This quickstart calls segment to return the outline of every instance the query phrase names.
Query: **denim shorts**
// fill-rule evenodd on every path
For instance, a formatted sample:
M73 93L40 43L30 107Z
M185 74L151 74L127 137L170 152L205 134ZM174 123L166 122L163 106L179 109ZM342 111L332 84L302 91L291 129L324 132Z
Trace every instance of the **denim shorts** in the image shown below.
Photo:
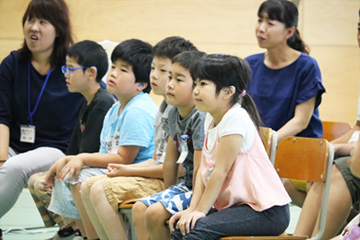
M174 185L167 189L163 191L139 200L140 201L144 203L145 205L149 206L156 203L160 201L168 212L173 215L177 212L184 210L188 208L190 204L192 196L192 190L188 189L185 184L186 183L179 183L181 184Z

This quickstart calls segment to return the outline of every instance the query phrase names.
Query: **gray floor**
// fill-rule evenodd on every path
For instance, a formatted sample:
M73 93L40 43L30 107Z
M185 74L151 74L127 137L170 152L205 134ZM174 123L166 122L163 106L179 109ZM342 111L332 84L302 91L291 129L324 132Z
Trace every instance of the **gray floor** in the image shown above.
M0 221L0 227L3 231L3 240L43 240L51 237L57 232L58 228L56 227L49 228L45 228L43 223L31 196L28 190L24 189L18 200L15 205Z
M42 240L50 238L55 234L58 229L57 227L47 228L43 228L43 223L29 192L27 189L23 190L23 191L14 207L0 220L0 227L3 231L3 240ZM293 233L298 219L299 214L301 209L295 206L291 205L290 207L291 215L291 221L288 229L287 230L288 233Z

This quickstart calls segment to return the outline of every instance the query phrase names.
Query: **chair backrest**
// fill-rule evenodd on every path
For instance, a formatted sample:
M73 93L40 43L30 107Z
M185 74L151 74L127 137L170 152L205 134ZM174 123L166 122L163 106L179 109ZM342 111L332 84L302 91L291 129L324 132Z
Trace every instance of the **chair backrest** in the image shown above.
M334 150L332 144L325 139L321 139L297 137L287 137L279 144L276 153L275 168L281 178L288 178L316 182L320 182L324 183L320 213L319 229L317 235L310 239L321 239L325 228L326 214L328 199L331 176L331 171L334 155Z
M327 140L330 141L331 141L341 136L350 129L352 128L351 124L347 122L343 122L327 121L322 121L323 127L323 136L322 138Z
M310 181L322 182L324 185L320 213L320 219L318 231L315 237L309 238L306 236L296 236L284 234L277 236L231 236L219 238L218 240L253 240L257 239L261 240L268 239L276 240L283 239L303 239L320 240L324 232L329 191L331 176L331 171L334 155L333 145L324 139L320 139L297 137L288 137L279 143L276 151L275 168L281 178L289 178Z
M286 137L279 145L276 154L275 168L281 178L288 178L316 182L324 181L326 176L327 154L329 150L329 145L327 140L323 139L292 137Z
M273 165L275 161L275 156L277 145L277 133L276 131L266 127L260 127L260 136L264 145L266 151L272 163Z

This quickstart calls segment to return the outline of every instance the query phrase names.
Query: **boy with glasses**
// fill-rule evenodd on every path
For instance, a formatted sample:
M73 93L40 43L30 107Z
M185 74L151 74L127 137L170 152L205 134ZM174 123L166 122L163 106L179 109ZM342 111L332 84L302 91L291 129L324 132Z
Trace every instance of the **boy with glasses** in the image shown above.
M109 108L114 104L114 97L108 92L100 87L101 80L108 68L108 61L106 52L100 45L95 42L86 40L75 44L68 50L66 58L66 64L61 69L65 77L66 84L70 92L76 92L82 94L85 99L79 113L78 120L73 131L71 139L64 158L81 153L89 153L98 152L100 144L100 134L104 117ZM46 227L51 227L57 223L60 229L53 239L72 239L78 232L73 224L73 221L62 217L47 210L51 199L52 187L48 187L45 183L45 177L46 173L38 173L31 176L28 182L29 189Z

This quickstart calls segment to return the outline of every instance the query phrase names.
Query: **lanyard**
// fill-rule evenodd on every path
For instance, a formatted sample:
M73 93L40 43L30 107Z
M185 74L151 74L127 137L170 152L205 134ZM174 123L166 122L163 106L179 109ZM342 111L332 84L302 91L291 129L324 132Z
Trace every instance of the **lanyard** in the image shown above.
M31 89L30 84L30 61L28 64L28 120L30 121L30 125L33 125L33 116L35 113L38 107L39 103L44 91L50 76L52 68L50 67L49 71L47 75L44 83L43 84L42 88L38 97L34 108L32 111L30 110L31 106L30 102L31 100L30 94L31 96L30 89Z

